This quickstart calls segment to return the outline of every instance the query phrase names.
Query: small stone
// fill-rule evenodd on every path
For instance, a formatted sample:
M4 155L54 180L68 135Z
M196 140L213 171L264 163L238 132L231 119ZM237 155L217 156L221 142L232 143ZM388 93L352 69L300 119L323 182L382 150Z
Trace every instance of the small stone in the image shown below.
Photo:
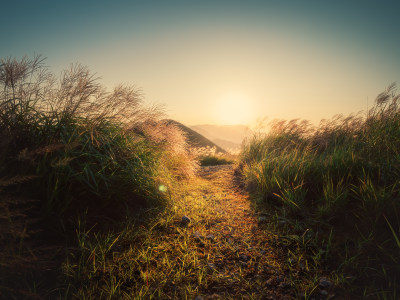
M248 261L248 257L245 255L240 255L239 258L240 260L245 262Z
M212 242L216 241L215 240L215 238L213 234L210 234L206 236L206 239L210 240Z
M195 297L194 300L203 300L205 299L201 296L199 295Z
M192 235L196 240L200 240L204 238L204 237L197 231L192 234Z
M211 271L214 271L216 268L216 266L212 263L207 263L208 267Z
M242 268L246 268L247 266L247 262L245 262L241 261L240 264Z
M325 277L321 277L319 283L319 287L324 289L328 289L329 288L333 285L331 281L330 281Z
M266 283L269 287L270 286L275 285L275 281L274 278L271 278L267 280Z
M185 216L182 216L181 224L182 223L183 224L187 224L191 222L191 219L188 217L184 215Z

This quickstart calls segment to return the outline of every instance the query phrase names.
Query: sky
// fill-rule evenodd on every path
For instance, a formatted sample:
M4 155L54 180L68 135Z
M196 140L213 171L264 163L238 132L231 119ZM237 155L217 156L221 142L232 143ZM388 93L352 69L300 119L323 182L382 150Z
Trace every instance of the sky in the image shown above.
M121 83L135 86L143 91L145 103L164 105L167 116L188 125L203 124L240 124L253 125L259 119L307 119L315 123L324 118L330 118L337 114L357 113L371 107L377 95L393 82L400 82L400 24L399 19L400 1L372 1L364 0L330 1L316 0L236 1L208 0L198 1L118 1L74 1L20 1L16 0L1 4L0 58L31 56L41 54L47 58L46 63L57 74L77 62L89 67L92 72L101 77L100 81L110 89Z

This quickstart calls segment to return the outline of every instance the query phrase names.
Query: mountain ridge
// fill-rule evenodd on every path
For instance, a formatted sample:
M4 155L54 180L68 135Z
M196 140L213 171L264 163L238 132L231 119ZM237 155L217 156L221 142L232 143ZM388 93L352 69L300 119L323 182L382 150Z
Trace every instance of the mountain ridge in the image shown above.
M244 125L217 125L205 124L196 125L190 126L190 128L207 138L214 143L228 151L234 152L239 151L243 141L246 137L250 136L253 132L248 126Z
M222 147L221 147L200 133L181 123L177 121L171 119L167 119L163 122L176 126L184 132L187 138L189 144L194 147L206 147L215 148L217 153L226 153L227 151Z

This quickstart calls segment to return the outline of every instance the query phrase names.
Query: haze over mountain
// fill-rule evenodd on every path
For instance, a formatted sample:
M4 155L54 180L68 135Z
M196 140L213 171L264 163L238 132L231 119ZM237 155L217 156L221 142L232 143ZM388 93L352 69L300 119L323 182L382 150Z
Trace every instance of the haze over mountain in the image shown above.
M251 135L252 133L251 129L247 126L243 125L220 125L203 124L199 125L190 126L190 128L199 133L217 145L223 148L228 151L232 151L234 152L239 150L242 142L244 138Z
M217 153L226 153L225 148L215 143L196 131L181 123L177 121L170 119L164 121L166 122L166 123L175 125L176 126L180 128L186 135L188 141L191 146L198 147L206 147L215 148Z

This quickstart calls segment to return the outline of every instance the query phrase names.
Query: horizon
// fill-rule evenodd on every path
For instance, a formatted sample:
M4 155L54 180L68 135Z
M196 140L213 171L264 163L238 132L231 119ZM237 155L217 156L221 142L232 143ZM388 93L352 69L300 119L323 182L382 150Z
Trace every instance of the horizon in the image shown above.
M48 58L45 63L57 74L71 63L81 63L102 78L101 82L110 89L120 83L137 86L143 91L145 103L163 105L168 117L189 126L204 124L254 126L259 119L306 119L317 125L321 119L329 119L338 114L346 115L366 110L373 105L376 96L390 84L400 80L400 40L395 38L400 28L397 19L400 4L393 1L361 1L326 3L315 1L302 2L252 1L244 3L237 1L204 1L200 3L124 1L109 3L97 1L58 3L43 1L39 3L24 2L4 4L4 23L14 25L0 28L2 46L0 58L31 56L36 52Z

